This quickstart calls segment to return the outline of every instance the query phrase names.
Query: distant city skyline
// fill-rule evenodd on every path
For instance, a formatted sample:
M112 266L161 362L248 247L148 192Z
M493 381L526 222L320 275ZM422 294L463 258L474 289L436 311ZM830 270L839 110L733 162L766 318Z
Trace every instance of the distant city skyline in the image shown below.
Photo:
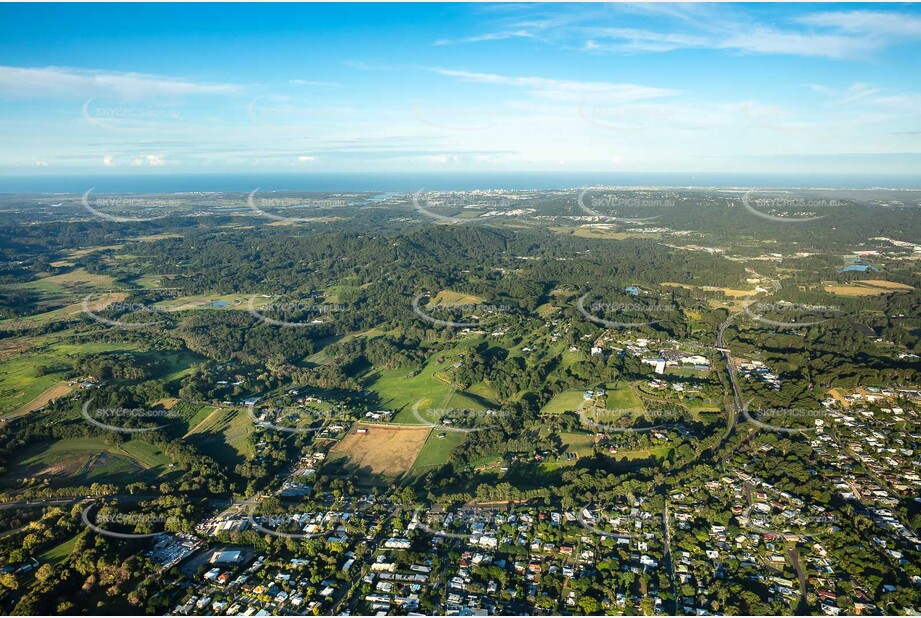
M918 74L921 45L921 11L916 5L888 4L538 4L405 4L2 5L0 11L0 175L62 175L240 173L601 171L605 172L856 173L918 174L921 169Z

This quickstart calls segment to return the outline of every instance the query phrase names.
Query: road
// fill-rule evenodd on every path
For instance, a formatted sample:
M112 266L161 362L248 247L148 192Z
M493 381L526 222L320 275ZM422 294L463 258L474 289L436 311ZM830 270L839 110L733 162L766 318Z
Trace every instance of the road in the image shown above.
M742 392L738 382L736 368L725 340L725 331L742 312L738 312L730 315L718 328L716 342L717 348L723 356L726 364L732 389L732 399L728 426L727 437L731 434L738 422L738 418L742 413L743 407ZM780 283L763 276L747 267L746 271L762 279L768 279L774 286L775 292L781 289ZM765 297L773 293L774 292L766 292Z
M801 599L805 601L806 593L806 578L800 563L798 551L795 547L788 550L788 555L797 573L800 585Z
M735 365L725 341L725 331L739 314L738 313L730 315L718 328L716 343L718 349L724 358L732 390L731 397L731 403L729 411L728 428L727 436L732 432L738 422L738 418L742 411L742 405L741 390L737 381Z
M65 505L79 501L82 498L72 498L74 499L35 500L4 504L0 505L0 510L15 508L26 508L43 507L57 505ZM0 538L15 534L29 527L32 521L17 528L8 530L0 533Z
M36 499L0 504L0 510L25 507L42 507L52 505L67 504L87 499L91 499L91 497L87 497L83 498L49 499Z
M674 567L674 561L671 546L670 516L668 503L666 499L664 515L665 541L666 539L664 558L668 561L670 572L670 578L673 598L675 603L675 613L677 613L678 605L678 599L676 585L676 579Z

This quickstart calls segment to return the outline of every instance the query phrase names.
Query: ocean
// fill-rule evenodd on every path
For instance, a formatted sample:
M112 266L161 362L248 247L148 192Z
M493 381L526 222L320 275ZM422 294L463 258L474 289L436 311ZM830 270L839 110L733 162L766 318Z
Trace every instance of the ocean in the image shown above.
M597 185L620 186L692 187L808 188L865 189L871 188L921 189L921 175L788 174L688 173L666 172L525 172L465 173L410 173L211 174L46 176L40 175L0 176L0 193L54 193L81 194L90 189L97 193L247 192L257 189L264 191L297 191L330 192L340 191L413 192L424 190L456 191L479 189L502 189L515 190L538 189L567 189Z

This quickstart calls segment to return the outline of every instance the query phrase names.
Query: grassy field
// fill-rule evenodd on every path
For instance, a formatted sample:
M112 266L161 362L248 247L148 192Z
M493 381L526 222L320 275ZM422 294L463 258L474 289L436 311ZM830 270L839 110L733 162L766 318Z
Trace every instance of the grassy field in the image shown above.
M44 552L37 557L40 563L49 563L55 566L67 559L71 554L76 543L78 536L74 536L66 541Z
M498 396L494 389L481 382L472 385L468 388L460 393L466 397L471 398L475 397L490 402L494 408Z
M158 302L153 306L165 311L180 311L200 309L225 309L248 310L248 304L252 295L248 294L200 294L183 296ZM253 301L254 308L258 309L272 302L272 299L258 296ZM228 305L220 307L212 305L213 302L228 302Z
M687 407L692 413L717 413L722 410L721 403L700 399L692 399L694 400L684 399L681 403Z
M218 412L206 407L195 415L190 422L187 438L197 449L232 468L236 465L253 456L252 450L248 438L253 431L254 425L246 410L231 408L220 408Z
M8 420L22 416L40 409L49 403L61 397L68 395L74 388L66 383L58 383L48 388L31 401L9 414L6 418Z
M913 287L905 284L898 283L881 280L869 280L854 281L850 283L837 285L831 284L826 286L825 290L830 293L847 296L872 296L901 291L906 291L913 290Z
M641 460L652 458L660 460L666 459L670 456L672 449L669 447L658 447L645 449L620 451L608 455L615 459L624 459L628 461Z
M61 396L66 385L61 384L63 376L72 368L74 360L82 355L110 352L128 352L137 351L136 344L119 342L97 343L90 342L78 344L66 343L60 336L54 335L28 342L26 348L0 364L0 415L6 415L12 412L22 414L24 409L44 405L43 398ZM190 372L194 364L202 360L196 354L186 351L159 353L157 357L165 363L166 373L158 377L171 381L178 379ZM44 366L45 375L38 375Z
M61 293L75 293L80 292L84 294L96 290L107 290L116 287L114 279L107 275L87 273L83 268L77 268L69 272L43 277L31 282L19 284L22 289L29 289L40 292Z
M66 483L83 482L128 483L143 479L153 479L165 472L171 461L157 448L149 444L134 440L117 445L105 444L100 437L70 438L33 445L11 464L9 471L2 477L4 482L10 483L23 478L49 479L53 484L57 479Z
M581 226L577 227L553 227L549 229L554 232L560 234L566 234L582 238L601 239L622 240L632 238L658 238L660 234L644 234L618 231L612 228L589 226Z
M12 357L0 364L0 414L5 414L19 409L40 397L45 392L60 383L65 373L70 370L75 356L79 354L86 354L104 351L121 351L134 349L133 344L109 343L88 343L79 345L63 343L57 337L48 337L38 341L33 341L32 346L37 348L33 353L24 349L20 355ZM47 369L44 375L39 375L41 366Z
M353 426L346 436L331 450L328 465L334 473L338 472L357 475L358 481L368 484L388 484L398 479L411 469L424 446L432 430L427 426L415 428L359 424ZM366 429L368 433L359 433L359 429Z
M463 432L446 432L435 429L429 435L417 457L412 469L414 473L423 473L446 464L452 451L464 443L468 435ZM440 434L445 437L439 438Z
M696 369L692 367L667 367L665 373L666 375L689 378L690 377L705 377L710 373L710 369Z
M566 452L571 452L580 457L589 456L593 454L594 435L590 434L572 433L559 433L560 437L563 443L566 447Z
M585 401L583 397L585 390L578 389L564 391L554 396L543 408L540 412L551 414L559 414L567 411L572 412L578 411L580 407L584 405Z
M137 278L132 281L133 284L145 289L156 289L164 287L169 287L170 283L170 276L151 274L149 275L143 275Z
M201 362L204 359L193 352L186 350L180 350L169 352L157 352L157 359L163 362L166 366L166 373L159 377L169 382L178 380L193 372L195 365Z
M604 404L606 409L610 410L621 409L629 409L644 408L643 404L633 391L629 384L625 382L619 382L616 384L607 384L607 392Z
M450 290L440 290L436 296L431 299L427 306L432 307L440 305L474 305L484 303L484 299L474 295L466 294Z
M679 287L690 290L701 290L707 292L723 292L728 298L744 298L757 293L757 290L748 290L711 286L699 286L670 282L664 282L659 285L670 287Z
M24 283L0 286L0 294L5 290L22 290L37 294L39 298L34 314L13 320L2 320L3 329L14 330L21 325L32 325L36 323L45 323L59 319L72 319L81 312L83 299L92 294L92 300L97 301L101 298L107 298L110 303L124 298L124 293L117 292L114 288L123 287L117 285L111 276L87 273L83 268L77 268L69 272L46 276Z
M324 291L324 297L327 302L332 303L339 303L341 296L345 293L358 291L360 288L356 286L346 285L334 285L332 286L328 286Z
M454 390L452 386L435 377L435 373L450 366L450 360L442 364L430 362L414 377L406 378L409 371L405 368L376 372L368 382L368 389L378 395L382 409L394 410L397 414L394 421L400 423L418 423L411 413L412 406L421 400L429 401L432 407L441 407Z
M149 242L161 240L165 239L178 238L182 238L182 234L170 233L161 233L159 234L155 234L137 237L132 240L138 241Z
M38 304L35 313L12 320L2 320L2 328L6 330L15 330L40 324L45 324L55 321L66 321L75 319L85 312L83 301L90 292L84 290L84 293L70 295L45 293ZM90 311L96 311L116 302L124 301L128 294L124 292L97 292L92 294L86 305ZM52 305L58 308L51 309Z
M369 330L350 333L340 337L335 336L326 338L317 342L317 346L322 349L304 358L305 362L315 365L325 365L333 360L325 350L326 347L334 343L346 342L359 337L375 338L385 334L385 331L374 329L367 329ZM392 334L397 334L397 331L391 331Z

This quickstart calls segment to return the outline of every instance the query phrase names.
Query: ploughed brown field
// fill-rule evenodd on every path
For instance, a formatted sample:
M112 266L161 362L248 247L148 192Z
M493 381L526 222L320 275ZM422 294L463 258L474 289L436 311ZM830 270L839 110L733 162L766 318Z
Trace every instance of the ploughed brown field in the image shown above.
M429 426L413 427L392 427L360 423L353 426L349 432L330 452L329 462L332 467L342 468L344 473L357 473L360 480L368 482L389 483L410 470L427 439L431 430Z

